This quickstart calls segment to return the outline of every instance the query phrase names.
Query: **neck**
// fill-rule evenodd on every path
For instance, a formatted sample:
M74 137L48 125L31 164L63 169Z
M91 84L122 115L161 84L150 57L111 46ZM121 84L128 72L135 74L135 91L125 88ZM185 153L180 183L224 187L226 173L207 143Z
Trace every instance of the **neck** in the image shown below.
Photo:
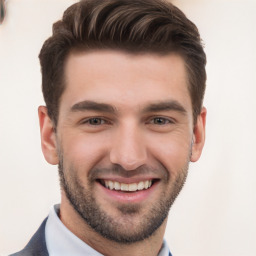
M127 256L133 255L140 256L157 256L162 247L164 234L167 222L167 217L161 226L155 231L153 235L146 239L135 243L127 244L123 244L112 241L107 239L103 237L92 229L81 217L73 208L70 204L69 201L65 199L61 201L60 212L60 218L64 225L73 233L83 241L91 247L100 253L106 256L120 256L118 255Z

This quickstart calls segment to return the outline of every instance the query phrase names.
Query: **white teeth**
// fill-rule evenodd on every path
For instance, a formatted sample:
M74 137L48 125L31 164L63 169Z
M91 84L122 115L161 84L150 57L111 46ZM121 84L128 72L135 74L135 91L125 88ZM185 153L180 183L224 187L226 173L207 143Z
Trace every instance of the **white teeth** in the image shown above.
M129 191L136 191L137 189L137 184L135 183L131 183L133 184L129 184Z
M144 182L142 181L138 183L138 190L143 190L144 188Z
M124 183L121 183L121 190L124 191L129 191L129 185Z
M112 191L114 188L114 183L111 181L109 181L109 187Z
M120 190L121 188L121 184L119 182L115 182L114 185L114 189L116 190Z
M142 181L141 181L137 183L126 184L124 183L120 183L116 181L105 180L104 182L105 186L111 190L132 191L130 192L133 192L139 190L147 189L151 187L152 185L152 180Z
M146 190L149 186L149 181L145 181L145 184L144 185Z

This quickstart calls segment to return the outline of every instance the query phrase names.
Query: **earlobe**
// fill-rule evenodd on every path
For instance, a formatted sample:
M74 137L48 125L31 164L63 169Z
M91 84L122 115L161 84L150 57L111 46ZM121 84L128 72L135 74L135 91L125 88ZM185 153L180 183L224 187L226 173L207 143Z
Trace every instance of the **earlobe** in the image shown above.
M54 165L58 164L59 160L58 161L57 147L56 134L55 132L53 123L48 114L47 108L44 106L40 106L38 109L38 113L40 125L41 141L41 147L45 158L47 162Z
M197 122L194 127L193 136L193 140L191 156L190 160L191 162L195 162L200 158L203 148L205 140L205 133L206 115L207 113L206 108L203 107L201 112L197 119Z

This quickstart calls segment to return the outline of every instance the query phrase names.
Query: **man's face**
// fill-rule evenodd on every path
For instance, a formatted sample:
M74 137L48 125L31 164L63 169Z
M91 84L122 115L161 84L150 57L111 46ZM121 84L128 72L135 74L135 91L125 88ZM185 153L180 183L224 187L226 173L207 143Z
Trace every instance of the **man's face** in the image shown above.
M64 195L79 214L96 232L109 239L123 243L129 243L141 240L153 234L167 217L169 209L182 187L186 179L188 166L193 150L192 142L195 138L191 100L189 94L185 66L181 57L173 54L162 56L153 54L135 55L114 51L95 51L88 53L73 53L68 57L65 69L65 76L66 88L61 98L56 141L58 150L59 170Z

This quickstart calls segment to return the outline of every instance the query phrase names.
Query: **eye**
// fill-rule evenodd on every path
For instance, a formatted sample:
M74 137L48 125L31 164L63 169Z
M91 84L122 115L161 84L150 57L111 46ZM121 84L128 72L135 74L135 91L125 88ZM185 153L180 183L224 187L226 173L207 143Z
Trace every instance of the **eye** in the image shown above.
M92 126L98 126L110 123L108 121L102 118L98 117L91 117L93 118L88 118L82 121L81 124L86 124Z
M91 118L88 120L86 121L91 125L101 125L106 123L105 120L104 120L100 118Z
M78 123L78 127L81 131L89 133L94 133L101 132L107 130L112 127L114 123L113 120L104 116L105 117L97 116L89 116L85 118L80 120Z
M152 131L161 133L170 132L175 128L176 120L168 116L169 117L161 116L152 116L148 118L146 122L147 127Z
M166 118L160 117L157 117L153 118L150 122L151 124L162 125L170 124L175 123L171 120Z

